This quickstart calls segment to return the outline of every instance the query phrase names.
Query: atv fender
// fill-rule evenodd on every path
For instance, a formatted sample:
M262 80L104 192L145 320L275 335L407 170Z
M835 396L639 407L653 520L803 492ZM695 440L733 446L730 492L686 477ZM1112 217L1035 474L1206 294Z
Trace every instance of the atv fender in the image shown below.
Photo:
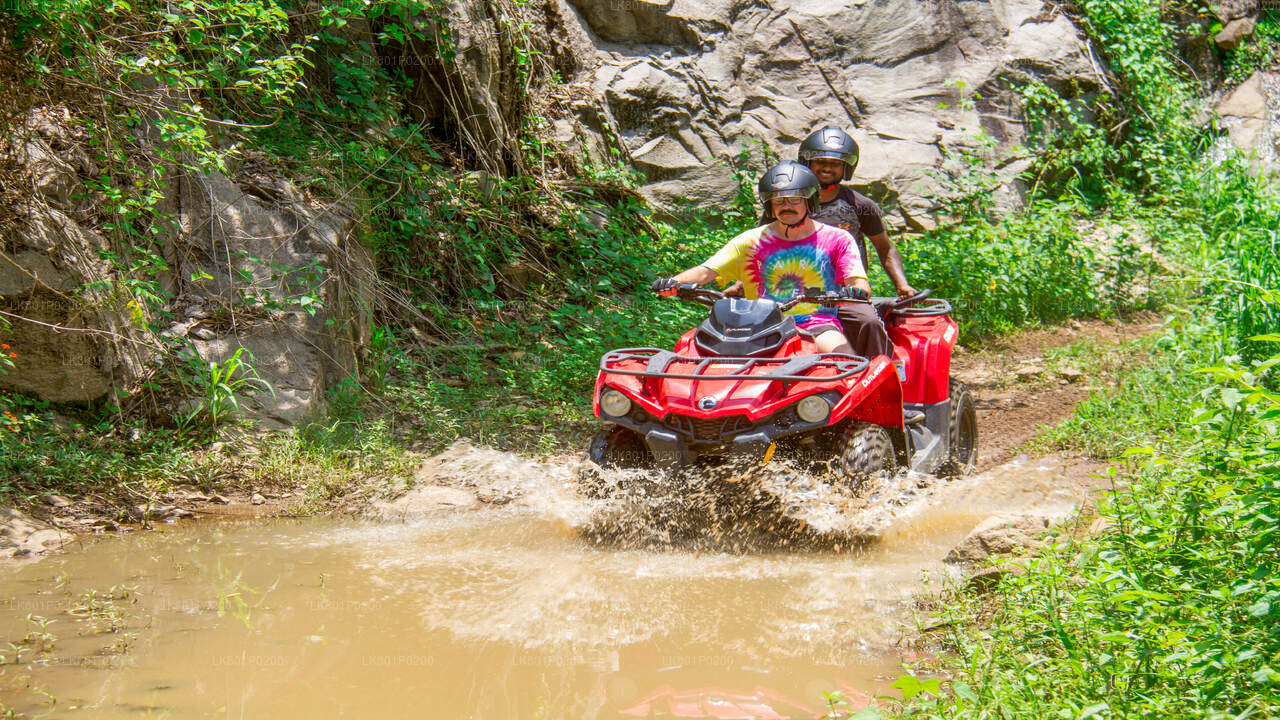
M903 426L902 403L902 388L893 364L888 356L881 355L871 360L867 370L835 407L832 413L833 422L848 419L862 421L902 431Z

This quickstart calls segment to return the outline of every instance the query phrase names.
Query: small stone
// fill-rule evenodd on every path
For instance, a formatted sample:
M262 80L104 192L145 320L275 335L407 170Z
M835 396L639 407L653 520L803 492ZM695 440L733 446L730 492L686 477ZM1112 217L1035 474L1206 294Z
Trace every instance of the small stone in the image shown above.
M1036 547L1042 543L1040 536L1048 524L1046 517L1030 515L999 515L990 517L978 524L963 541L951 550L944 561L950 563L975 563L983 560L992 555L1012 553L1022 548Z
M971 576L967 582L967 587L972 591L980 593L984 593L989 592L997 586L1005 573L1000 568L990 567L978 570Z
M224 496L217 494L215 494L209 497L209 502L214 504L218 504L225 505L230 503L230 500Z
M165 520L169 521L177 519L187 519L195 517L194 513L182 508L175 507L165 515Z
M1058 371L1058 376L1070 383L1078 382L1084 375L1082 371L1073 367L1067 367Z
M225 443L219 441L211 444L210 447L210 452L217 453L221 453L225 447Z
M1041 365L1033 363L1028 363L1016 369L1014 374L1020 380L1027 381L1040 378L1044 373L1044 369Z
M189 334L198 339L206 341L212 341L218 337L215 332L207 328L199 326L190 330Z
M210 314L208 310L203 305L190 305L184 309L184 314L187 318L202 319L208 318Z
M152 505L142 504L138 504L133 509L133 513L135 517L146 520L153 519L160 519L168 515L175 509L173 505L157 504Z
M254 505L261 505L266 502L266 498L260 493L254 493L251 497L250 501Z
M56 508L66 507L72 504L72 501L62 496L54 494L48 494L43 497L46 504Z
M1236 49L1240 44L1254 34L1256 22L1253 18L1236 18L1226 24L1221 32L1214 36L1214 42L1220 49L1228 51Z

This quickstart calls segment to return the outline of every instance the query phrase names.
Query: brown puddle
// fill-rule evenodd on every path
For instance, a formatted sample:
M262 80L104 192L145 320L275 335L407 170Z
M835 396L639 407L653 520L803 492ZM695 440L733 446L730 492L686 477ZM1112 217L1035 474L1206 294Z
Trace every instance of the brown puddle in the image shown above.
M752 553L610 548L585 541L561 514L510 507L414 521L263 520L192 523L150 533L85 539L80 548L36 562L0 568L0 641L21 639L37 625L27 614L52 619L53 649L0 667L0 703L33 716L104 718L318 718L322 717L515 718L710 717L816 717L827 711L823 692L841 690L859 707L874 695L887 693L903 662L896 645L912 629L911 599L927 577L947 574L940 560L977 522L993 512L1049 502L1064 512L1080 491L1061 482L1061 466L1013 465L939 487L901 507L879 541L847 552ZM91 588L101 593L119 585L134 587L132 599L120 600L132 644L121 654L101 654L119 635L87 632L92 622L66 613Z

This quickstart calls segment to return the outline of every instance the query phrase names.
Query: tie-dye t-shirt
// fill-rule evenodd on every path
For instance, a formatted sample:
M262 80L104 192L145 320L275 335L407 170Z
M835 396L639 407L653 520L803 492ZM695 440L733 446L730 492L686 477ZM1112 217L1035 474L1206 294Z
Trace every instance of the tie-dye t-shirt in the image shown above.
M770 232L767 225L749 230L739 235L703 264L728 281L742 280L747 298L765 297L779 301L789 300L804 287L820 287L827 291L835 290L855 278L867 278L854 237L848 231L815 222L817 230L807 237L794 241L781 238ZM803 303L790 310L789 314L806 315L816 312L817 306L811 303Z

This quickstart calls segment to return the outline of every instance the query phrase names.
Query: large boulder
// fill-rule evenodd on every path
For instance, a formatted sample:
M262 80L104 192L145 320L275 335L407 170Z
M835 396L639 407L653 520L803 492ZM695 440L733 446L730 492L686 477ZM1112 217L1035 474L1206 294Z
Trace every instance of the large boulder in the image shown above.
M219 174L183 176L174 198L182 242L177 246L184 292L178 296L185 318L170 329L170 336L185 335L203 362L224 363L240 350L240 357L251 365L264 390L246 398L246 408L269 426L288 426L318 412L323 406L326 386L356 372L356 352L369 341L376 274L372 259L355 238L355 219L340 206L325 206L308 200L288 181L261 173L238 184Z
M31 112L8 139L3 154L29 189L0 226L0 307L9 326L2 338L15 354L13 369L0 375L0 386L59 403L92 403L152 378L157 364L173 358L176 347L195 353L195 364L223 363L238 350L274 392L260 393L243 406L271 425L290 424L321 408L327 383L355 371L356 351L368 341L376 275L373 264L355 236L356 222L341 206L320 203L262 169L238 173L235 180L220 174L203 175L170 168L157 209L155 257L104 230L94 208L106 201L89 190L85 180L96 173L66 108L41 108Z
M1249 155L1255 163L1264 168L1280 167L1280 158L1277 153L1277 136L1274 126L1280 104L1280 77L1276 73L1258 71L1240 85L1224 96L1217 104L1216 109L1222 127L1227 130L1227 135L1218 147L1219 152L1231 147Z
M1078 31L1066 16L1036 0L965 2L957 0L886 0L879 2L786 2L768 5L722 0L554 0L565 21L565 44L587 54L578 82L589 82L596 101L577 103L576 110L606 116L592 123L609 127L632 163L646 175L645 194L663 208L674 208L686 203L713 208L729 202L737 189L728 163L755 139L783 158L792 157L799 141L814 129L830 123L849 129L862 147L862 158L854 182L904 210L896 214L902 225L935 212L938 186L924 172L942 163L946 151L978 147L978 132L993 136L1001 148L1012 148L1024 139L1015 85L1035 78L1074 93L1098 88L1102 77Z

